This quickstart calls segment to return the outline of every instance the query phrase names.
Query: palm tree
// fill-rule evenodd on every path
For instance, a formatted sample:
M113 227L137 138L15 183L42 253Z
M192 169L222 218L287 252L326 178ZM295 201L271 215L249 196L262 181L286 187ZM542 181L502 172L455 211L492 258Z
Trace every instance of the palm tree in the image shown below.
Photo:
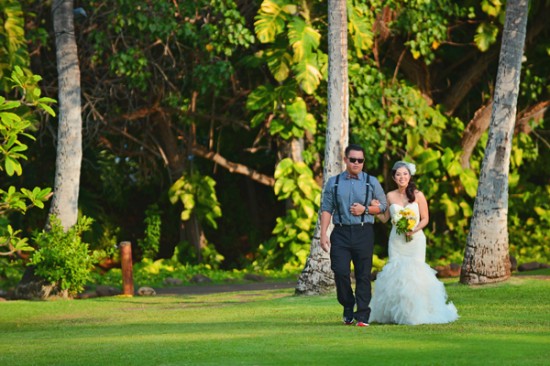
M522 58L526 31L528 8L528 0L511 0L507 2L506 17L503 33L488 140L482 165L471 225L462 266L460 281L466 284L482 284L503 281L509 278L511 274L510 265L507 221L508 209L508 181L510 157L516 114Z
M73 5L73 0L53 0L52 11L56 44L56 50L58 81L59 120L57 146L56 169L53 198L49 213L57 216L65 229L72 227L77 221L81 163L82 157L82 129L81 106L80 72L75 37Z
M343 167L342 156L348 141L349 119L348 65L347 60L347 9L345 0L328 0L328 54L329 58L328 79L328 116L325 151L325 164L323 174L324 184L333 175L342 172ZM302 295L314 295L326 293L334 289L334 279L330 264L329 254L323 251L320 246L320 213L319 213L308 259L304 268L299 278L295 292Z

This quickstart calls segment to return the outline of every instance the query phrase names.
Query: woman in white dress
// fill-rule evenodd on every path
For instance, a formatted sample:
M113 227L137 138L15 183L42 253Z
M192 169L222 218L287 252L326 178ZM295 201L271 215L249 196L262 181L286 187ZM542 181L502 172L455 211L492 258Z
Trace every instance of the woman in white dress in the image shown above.
M443 283L436 278L435 271L425 262L426 244L426 238L422 230L429 222L428 204L423 193L417 189L411 178L415 171L415 165L398 160L392 168L392 176L397 185L397 189L386 194L389 210L378 216L381 221L386 222L391 218L393 226L390 234L388 250L389 260L377 277L375 284L374 294L371 303L371 312L369 322L417 325L422 324L448 323L458 319L457 311L453 303L447 303L447 296ZM414 212L407 232L403 233L396 226L398 220L404 213L403 209Z

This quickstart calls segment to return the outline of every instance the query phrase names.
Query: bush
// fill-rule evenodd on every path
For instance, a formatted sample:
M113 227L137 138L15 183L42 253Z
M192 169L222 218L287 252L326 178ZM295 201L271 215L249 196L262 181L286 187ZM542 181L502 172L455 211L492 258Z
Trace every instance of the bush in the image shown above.
M86 283L91 279L91 271L98 259L90 254L88 244L82 242L81 237L82 233L90 228L92 221L93 220L84 216L78 219L77 224L69 229L65 232L63 227L59 219L52 215L50 218L51 226L50 231L43 231L36 235L34 240L38 248L32 255L29 265L35 266L34 270L35 274L52 283L57 285L61 290L65 290L71 295L82 292Z
M157 204L154 204L149 206L145 212L146 218L145 216L144 223L146 227L145 232L144 239L138 239L138 245L141 250L143 258L155 259L158 253L160 243L161 233L161 212Z

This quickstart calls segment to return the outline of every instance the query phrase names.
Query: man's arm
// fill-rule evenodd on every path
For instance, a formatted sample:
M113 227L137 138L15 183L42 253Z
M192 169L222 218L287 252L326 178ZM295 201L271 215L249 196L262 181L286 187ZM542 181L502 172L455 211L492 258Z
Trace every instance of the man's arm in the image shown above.
M330 177L325 184L324 189L322 193L321 212L320 229L320 243L321 247L325 252L329 252L330 248L330 241L327 235L327 231L331 221L332 217L332 213L334 210L334 187L335 179Z
M332 217L331 213L327 212L328 211L323 211L321 214L320 227L320 243L321 247L325 252L329 252L331 245L329 238L327 234L328 227L330 223Z
M387 207L387 203L386 196L383 190L381 185L377 179L372 179L372 186L374 191L373 194L373 199L378 201L379 205L370 205L367 209L369 214L376 215L385 212Z

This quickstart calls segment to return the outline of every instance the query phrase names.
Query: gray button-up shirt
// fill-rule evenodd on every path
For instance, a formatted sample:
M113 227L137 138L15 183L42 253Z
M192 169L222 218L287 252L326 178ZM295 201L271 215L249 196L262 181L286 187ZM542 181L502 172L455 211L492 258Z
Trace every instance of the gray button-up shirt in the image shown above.
M359 203L365 206L365 201L367 178L367 173L363 172L359 173L359 179L351 179L347 178L349 172L345 171L338 176L340 176L337 191L337 197L335 197L335 188L336 176L329 178L323 190L321 210L326 211L332 214L332 219L334 224L352 225L361 224L361 216L355 216L350 213L350 208L353 203ZM377 199L380 203L380 209L384 212L387 206L386 196L379 181L374 176L370 176L369 183L369 195L366 206L370 205L371 199ZM374 215L364 214L364 223L374 223Z

